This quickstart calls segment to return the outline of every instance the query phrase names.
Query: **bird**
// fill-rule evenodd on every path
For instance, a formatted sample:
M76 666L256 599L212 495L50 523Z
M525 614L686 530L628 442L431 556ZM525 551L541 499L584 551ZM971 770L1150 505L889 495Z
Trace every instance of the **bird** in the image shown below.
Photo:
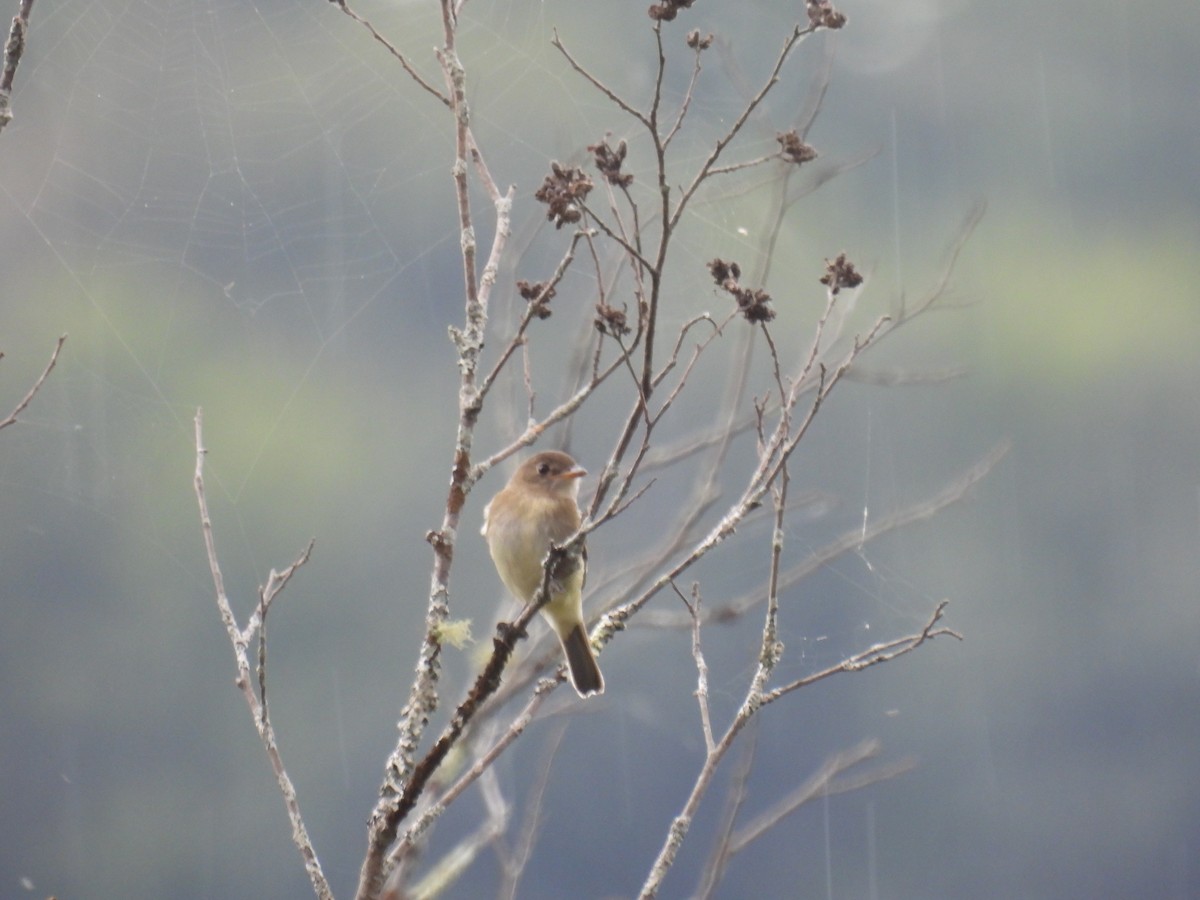
M577 502L580 480L587 473L569 454L559 451L542 451L526 459L484 509L482 532L501 580L516 598L526 604L535 601L544 578L543 562L552 544L559 544L578 532L581 520ZM571 683L582 698L604 692L604 680L592 650L582 613L582 592L586 576L586 547L577 560L567 560L551 575L549 600L540 610L558 637L564 652Z

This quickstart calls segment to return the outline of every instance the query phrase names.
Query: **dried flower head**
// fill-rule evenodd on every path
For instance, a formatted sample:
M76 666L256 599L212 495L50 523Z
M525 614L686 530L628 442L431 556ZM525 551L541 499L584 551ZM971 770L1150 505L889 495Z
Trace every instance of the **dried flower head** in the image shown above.
M693 29L687 36L686 43L689 48L702 51L708 49L712 44L714 40L714 35L710 33L702 37L698 29Z
M610 184L622 188L627 188L633 181L635 177L631 174L622 173L621 168L627 154L627 146L625 140L619 140L615 149L605 140L597 144L589 146L587 150L593 154L594 163Z
M535 196L538 201L548 205L547 218L554 221L558 229L564 224L573 224L579 222L583 215L580 205L594 186L592 182L581 169L574 167L563 167L557 162L551 162L552 173L547 176Z
M631 330L627 323L626 311L608 305L601 301L596 304L597 317L594 321L595 327L603 334L618 338L630 333Z
M854 265L843 252L831 261L826 258L826 270L820 281L824 285L828 286L833 294L839 293L841 289L858 287L864 279L857 271Z
M834 8L828 0L806 0L808 14L811 24L817 27L824 27L830 29L841 29L847 22L846 16Z
M552 313L549 307L549 302L556 294L555 288L547 282L531 282L519 280L516 284L521 297L530 304L530 312L539 319L545 319L550 317Z
M725 287L727 281L737 282L740 277L740 266L735 262L731 261L727 262L717 258L707 264L711 274L718 285Z
M803 142L795 129L784 133L777 134L776 140L780 143L782 156L798 165L816 159L818 154L814 148Z
M707 265L716 283L735 299L740 313L748 322L769 322L776 316L770 305L772 299L768 292L761 289L751 289L741 286L738 280L740 276L740 266L735 262L718 259L711 260Z
M686 9L691 7L694 0L659 0L659 2L648 9L648 14L651 19L657 21L671 21L675 19L680 9Z

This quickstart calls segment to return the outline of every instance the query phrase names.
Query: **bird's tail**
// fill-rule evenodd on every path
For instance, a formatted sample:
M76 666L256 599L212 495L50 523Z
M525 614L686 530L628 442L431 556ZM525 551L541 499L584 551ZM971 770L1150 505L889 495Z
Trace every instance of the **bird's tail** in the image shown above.
M591 648L587 632L582 624L578 624L560 638L566 658L571 681L579 695L585 698L590 695L604 693L604 679Z

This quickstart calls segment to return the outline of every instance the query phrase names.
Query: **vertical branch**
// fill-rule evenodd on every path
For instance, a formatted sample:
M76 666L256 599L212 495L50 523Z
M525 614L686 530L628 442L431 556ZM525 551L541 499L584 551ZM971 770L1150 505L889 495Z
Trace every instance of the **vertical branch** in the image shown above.
M236 684L245 699L284 798L292 829L292 839L300 851L313 888L319 900L333 900L333 894L327 881L301 815L296 791L284 766L271 721L265 705L254 692L248 648L254 630L261 629L263 620L272 600L300 566L307 562L313 546L311 540L305 551L282 573L271 571L267 584L260 592L259 615L252 618L245 631L239 628L225 589L214 540L211 517L208 510L203 476L203 465L206 454L202 434L202 411L198 409L194 421L196 456L194 484L201 519L202 531L219 612L234 650L237 670ZM265 667L265 645L260 645L260 659ZM259 674L265 700L265 670Z
M10 106L11 93L17 68L24 51L29 18L34 0L20 0L18 14L12 19L9 36L4 47L2 67L0 67L0 130L13 118Z
M449 582L462 507L472 484L471 455L474 431L484 400L476 377L486 329L488 300L510 232L510 213L513 189L500 195L471 133L465 70L456 52L457 17L452 0L441 0L445 44L437 53L447 84L455 128L455 158L452 169L459 223L465 298L464 327L448 329L457 353L460 374L459 411L449 488L441 527L426 536L434 553L424 635L411 691L400 720L398 741L387 762L380 797L370 819L367 851L360 874L357 896L361 900L378 897L387 877L387 852L396 839L400 822L415 800L413 780L418 749L426 727L439 702L441 628L449 617ZM477 248L469 194L468 171L472 163L495 208L496 228L491 250L481 277L477 275Z
M773 494L775 513L772 537L766 608L758 667L753 680L751 690L756 695L762 692L783 651L783 646L778 637L778 597L780 566L784 541L784 518L789 480L788 467L786 457L779 471L779 483Z
M783 652L783 646L778 637L778 598L781 562L784 542L784 523L789 482L788 455L783 455L778 473L778 483L773 492L774 514L767 589L767 601L760 648L759 662L750 689L753 696L760 695ZM763 321L761 328L768 344L777 388L781 396L780 428L786 438L790 437L791 409L786 402L786 392L781 373L777 351L767 324Z
M768 594L758 665L743 701L733 721L719 742L714 743L703 698L701 707L707 746L706 758L682 813L675 817L664 843L639 896L645 900L655 897L664 878L671 868L701 801L707 792L716 769L740 732L761 708L764 688L783 650L777 636L778 588L783 542L783 523L786 506L788 477L786 459L779 473L779 484L774 493L775 517L771 548ZM693 613L693 643L698 646L699 614L697 596L697 608ZM704 667L698 654L697 661L703 685ZM771 343L771 354L775 357L775 348Z
M658 59L655 88L650 115L650 130L655 150L660 210L659 214L662 225L656 258L650 272L650 290L647 304L642 379L642 401L647 403L653 388L653 359L657 320L657 314L664 267L674 223L669 220L670 204L670 188L667 181L666 144L659 127L659 115L666 62L662 39L662 23L656 20L654 30Z

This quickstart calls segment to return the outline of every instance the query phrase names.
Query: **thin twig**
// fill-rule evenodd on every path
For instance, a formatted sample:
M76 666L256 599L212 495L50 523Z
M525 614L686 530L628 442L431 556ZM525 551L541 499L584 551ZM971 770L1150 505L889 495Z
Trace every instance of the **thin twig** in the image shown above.
M1010 448L1010 443L1006 441L997 445L969 468L950 481L934 494L884 516L874 517L866 532L857 524L782 573L780 577L780 590L786 590L847 552L852 552L886 534L932 518L950 506L969 497L975 486L994 469ZM702 622L723 622L735 620L763 600L762 590L754 589L726 603L706 606ZM691 627L690 617L665 610L647 610L638 620L641 626L678 629Z
M789 470L786 460L779 471L778 482L773 492L773 503L775 512L770 551L766 604L757 670L751 684L751 691L755 694L761 693L783 653L783 646L778 637L778 626L780 575L780 567L784 544L784 521L789 483Z
M701 59L703 51L701 47L697 45L694 49L694 63L689 83L685 91L684 96L674 123L662 140L662 145L664 149L668 147L681 128L689 110L694 95L694 91L700 74L702 70Z
M708 312L703 312L684 323L681 327L671 354L667 362L653 379L653 385L657 388L663 380L676 366L683 343L691 329L701 322L706 322L713 327L713 333L699 346L706 345L714 338L721 335L724 327L730 322L736 313L732 313L719 325ZM681 380L687 380L685 375Z
M503 882L496 896L502 900L515 900L520 879L532 854L540 824L544 797L558 752L567 728L567 721L562 721L555 728L549 737L541 759L537 767L538 777L527 797L524 819L518 841L513 854L503 862Z
M801 38L815 31L815 26L804 28L796 26L783 44L768 79L751 100L747 103L738 117L722 137L715 142L711 152L694 176L692 182L683 191L672 213L664 220L672 230L680 219L691 198L709 175L723 151L740 132L746 121L778 81L780 72L789 55Z
M18 417L29 405L40 388L56 365L59 354L68 335L63 334L58 339L49 361L39 377L24 397L4 420L0 421L0 430L15 423ZM0 353L0 359L4 355Z
M655 270L655 264L645 257L637 246L621 233L610 226L586 203L581 202L580 206L588 215L587 221L591 222L613 241L624 249L627 254L647 270Z
M481 399L486 396L505 365L517 347L523 343L526 330L533 319L541 301L557 288L574 259L577 244L584 235L583 231L576 231L572 237L572 241L556 268L549 281L545 283L535 298L530 300L518 326L517 332L505 347L492 369L482 381L479 388Z
M624 362L623 358L619 357L609 363L597 377L590 380L538 422L530 423L521 434L507 445L473 467L470 471L468 479L472 485L493 467L536 441L546 430L575 413L599 386L607 380Z
M711 753L715 745L710 713L708 689L708 668L703 654L700 633L700 619L701 595L698 582L693 584L692 593L693 599L690 603L673 581L670 586L684 604L693 623L692 634L692 653L697 672L697 687L694 693L698 700L702 731L705 741L706 752Z
M969 210L953 240L939 277L925 299L917 307L915 311L906 310L902 304L899 320L904 321L913 315L930 307L944 294L948 287L950 279L957 265L958 259L986 210L986 203L980 199Z
M708 346L723 334L723 330L737 313L732 313L719 325L712 321L706 312L702 318L714 325L714 332L693 347L693 352L678 381L653 417L653 421L656 425L663 417L683 390L693 369ZM677 356L684 332L682 331L671 357L654 381L655 386L659 385L666 374L674 368L677 363ZM684 329L691 326L697 319L687 324Z
M843 672L855 672L895 659L916 649L927 641L939 636L949 636L963 641L963 636L955 630L943 627L935 627L942 617L949 601L943 599L937 605L931 617L921 632L874 645L849 657L834 665L764 693L761 700L764 705L794 691Z
M775 827L785 818L815 799L853 791L894 778L915 768L915 760L910 757L888 764L879 766L857 776L845 776L847 770L877 756L881 749L880 742L872 739L863 742L826 760L812 776L766 811L731 835L728 851L731 858Z
M449 98L426 80L411 64L405 55L381 34L375 28L370 21L361 16L349 7L346 0L330 0L348 16L368 30L373 38L388 50L391 55L396 58L406 72L420 87L432 95L447 107L451 107L451 102Z
M646 116L593 76L590 72L577 62L561 41L556 28L554 29L551 44L560 51L575 71L624 111L647 127L651 127L650 122Z
M760 721L755 717L747 728L748 734L743 740L743 749L735 769L731 776L727 796L726 806L718 832L718 836L703 873L695 900L708 900L723 877L725 869L733 854L729 849L737 817L746 799L748 781L754 764L759 730L756 724Z
M266 680L267 665L266 656L266 619L272 603L281 593L299 567L308 562L315 544L315 539L310 539L309 543L300 556L281 573L273 569L269 573L266 585L260 587L257 608L247 632L252 628L257 628L258 636L258 673L259 693L264 724L268 721L268 704Z
M736 163L732 163L722 166L715 166L709 169L708 176L714 176L734 173L763 165L780 159L780 155L778 151L752 159Z

